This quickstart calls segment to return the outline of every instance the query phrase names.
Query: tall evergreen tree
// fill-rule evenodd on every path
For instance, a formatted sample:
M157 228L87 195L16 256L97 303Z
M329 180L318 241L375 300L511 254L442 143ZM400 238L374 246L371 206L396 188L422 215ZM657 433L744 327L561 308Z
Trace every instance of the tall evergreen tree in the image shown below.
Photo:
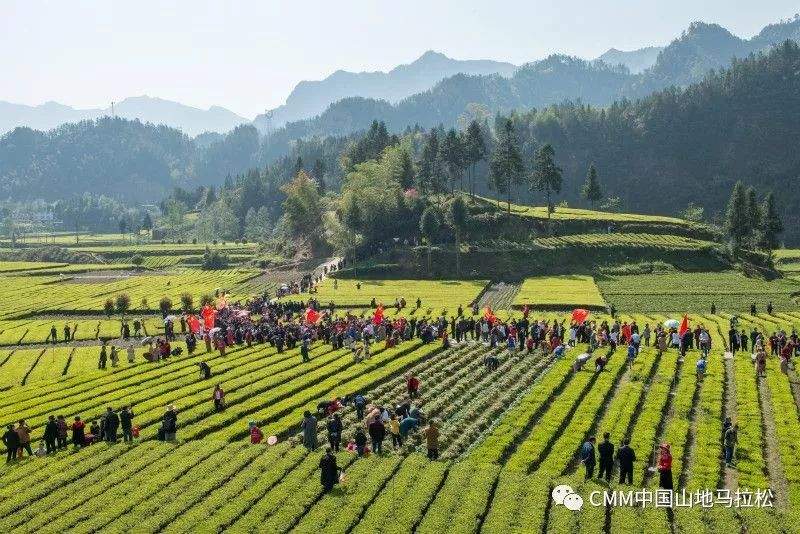
M443 167L449 179L450 184L451 194L455 189L455 182L461 179L464 166L464 152L461 139L454 128L451 128L445 136L440 146L439 157Z
M429 277L431 273L431 250L432 244L439 230L440 223L437 211L431 205L424 210L420 219L420 231L427 244L427 268Z
M407 190L413 187L414 183L414 168L411 156L408 150L402 149L400 156L400 166L398 180L402 189Z
M436 129L432 129L426 139L418 166L418 174L419 188L423 195L434 195L444 191L444 184L441 174L439 143L438 135Z
M744 185L738 180L732 190L727 206L725 215L724 228L726 234L737 250L742 247L744 242L751 230L749 223L747 208L747 195Z
M458 278L461 274L460 253L461 237L463 230L467 227L468 215L467 207L460 193L453 198L448 208L447 215L447 223L453 228L455 235L456 261L456 272Z
M784 230L784 226L776 207L773 193L769 192L765 198L761 210L760 240L759 245L763 250L770 251L777 249L780 245L779 236Z
M754 246L759 242L759 233L761 226L761 208L758 202L756 190L751 186L746 189L747 204L746 208L747 216L747 221L749 228L749 237L750 241Z
M465 155L465 163L469 169L470 194L473 198L475 194L475 173L477 164L486 158L487 153L487 149L484 137L479 124L476 120L472 120L467 129L464 149Z
M145 212L142 222L142 229L146 230L147 231L151 231L153 228L153 223L152 218L149 212Z
M589 201L593 210L595 202L596 202L602 199L602 192L597 175L597 172L594 164L591 164L588 170L587 177L582 189L582 196Z
M515 135L512 121L508 118L503 125L498 143L492 155L490 163L489 185L500 193L506 194L508 212L510 215L510 205L513 186L520 184L525 170L517 139Z
M531 181L530 186L531 190L535 189L544 192L546 196L547 205L548 219L554 210L551 201L551 195L560 193L562 186L562 169L555 164L555 154L554 150L550 144L545 144L536 152L534 160L534 167L530 177Z

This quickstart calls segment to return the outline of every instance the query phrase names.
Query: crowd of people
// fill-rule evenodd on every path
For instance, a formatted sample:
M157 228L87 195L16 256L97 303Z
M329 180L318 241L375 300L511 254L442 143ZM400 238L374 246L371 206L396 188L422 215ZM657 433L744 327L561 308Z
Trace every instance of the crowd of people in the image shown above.
M29 456L45 456L66 449L70 440L74 448L82 448L103 441L110 443L117 443L121 436L122 442L131 442L139 436L139 428L133 424L134 413L127 405L117 411L110 407L96 420L92 421L88 428L79 415L69 424L63 415L50 415L44 427L43 437L35 452L31 446L31 429L25 420L20 420L16 426L8 425L2 439L7 451L7 463L23 458L26 451Z

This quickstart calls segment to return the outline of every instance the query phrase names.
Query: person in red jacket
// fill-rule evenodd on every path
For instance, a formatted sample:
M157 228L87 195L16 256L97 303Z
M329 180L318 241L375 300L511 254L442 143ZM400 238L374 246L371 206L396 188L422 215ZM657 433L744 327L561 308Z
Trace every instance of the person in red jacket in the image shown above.
M249 422L250 436L251 444L258 444L262 441L264 436L262 432L254 421Z
M659 472L659 488L673 490L673 480L671 466L672 468L672 457L669 444L665 443L662 443L659 448L658 470Z
M407 381L407 388L408 394L410 398L414 398L418 396L418 391L420 383L419 379L413 374L409 374Z

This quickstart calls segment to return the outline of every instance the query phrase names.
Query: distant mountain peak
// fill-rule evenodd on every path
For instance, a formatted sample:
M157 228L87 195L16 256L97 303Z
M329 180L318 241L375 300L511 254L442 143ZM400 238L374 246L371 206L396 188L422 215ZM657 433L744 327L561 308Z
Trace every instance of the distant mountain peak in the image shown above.
M427 91L444 79L459 74L478 75L497 74L510 77L517 68L513 64L489 60L461 60L453 59L440 52L433 50L427 50L412 62L396 66L387 72L350 72L339 69L323 80L299 82L286 100L286 104L275 109L267 116L261 114L254 122L260 130L267 131L281 126L287 123L314 117L320 114L332 104L351 97L360 97L394 103L414 94Z
M225 133L239 125L250 121L220 106L214 106L205 110L158 97L140 95L125 98L114 103L114 113L120 117L170 126L181 129L185 133L193 136L208 131ZM31 106L0 102L0 135L19 126L27 126L37 130L50 130L63 124L89 119L94 119L111 114L111 108L101 108L79 109L53 101L49 101L37 106Z

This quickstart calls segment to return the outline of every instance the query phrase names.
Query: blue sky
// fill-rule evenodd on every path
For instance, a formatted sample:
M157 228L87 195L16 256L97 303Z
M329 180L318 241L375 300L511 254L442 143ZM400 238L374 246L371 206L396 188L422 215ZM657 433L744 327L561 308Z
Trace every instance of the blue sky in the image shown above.
M144 94L161 97L204 108L217 104L249 117L280 104L299 80L323 78L337 69L360 71L383 70L411 61L430 48L459 59L488 58L522 63L559 51L592 59L609 48L632 49L654 44L666 44L694 20L719 23L741 37L750 37L765 25L793 15L799 9L796 0L767 0L743 3L739 0L604 1L598 0L482 0L405 0L399 3L379 0L234 1L72 1L2 0L0 8L0 100L30 104L53 100L79 107L107 106L110 101Z

